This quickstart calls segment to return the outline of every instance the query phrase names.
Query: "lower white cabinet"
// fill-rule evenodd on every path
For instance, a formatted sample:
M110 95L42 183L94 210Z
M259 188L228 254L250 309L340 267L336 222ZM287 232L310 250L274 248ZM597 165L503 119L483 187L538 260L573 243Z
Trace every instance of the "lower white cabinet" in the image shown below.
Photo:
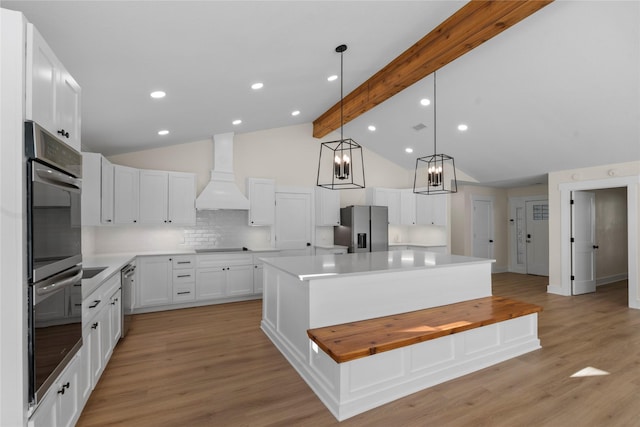
M72 427L77 421L84 403L81 399L82 397L82 388L80 382L82 375L83 366L82 351L79 351L53 385L28 422L29 427Z
M253 290L255 294L259 294L263 292L263 274L264 266L262 262L258 262L254 264L253 281Z
M182 256L176 256L172 257L172 299L173 303L194 301L196 297L195 292L195 255L184 255Z
M252 255L226 254L208 254L204 255L197 255L196 270L196 298L198 301L217 298L232 297L250 295L254 293L254 264Z
M138 300L138 307L144 307L171 304L172 300L173 289L172 282L172 262L173 260L171 256L145 256L138 258L138 279L137 284Z

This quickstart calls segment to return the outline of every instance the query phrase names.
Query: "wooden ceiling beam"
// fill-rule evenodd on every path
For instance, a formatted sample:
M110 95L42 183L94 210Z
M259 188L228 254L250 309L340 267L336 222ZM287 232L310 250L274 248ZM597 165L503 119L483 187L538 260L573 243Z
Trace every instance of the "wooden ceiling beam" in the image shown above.
M391 97L466 53L549 4L554 0L472 0L420 40L343 98L344 123L347 123ZM313 122L313 137L320 138L340 127L340 101Z

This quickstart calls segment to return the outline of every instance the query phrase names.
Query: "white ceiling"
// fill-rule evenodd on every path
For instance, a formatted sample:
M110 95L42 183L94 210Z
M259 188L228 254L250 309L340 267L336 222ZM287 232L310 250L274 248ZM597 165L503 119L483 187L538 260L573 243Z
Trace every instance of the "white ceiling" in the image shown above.
M462 6L466 2L443 1L2 1L2 7L23 11L30 22L34 23L82 88L82 141L88 148L109 155L205 139L214 134L232 131L240 133L311 122L339 100L339 82L328 83L326 76L339 73L339 56L333 49L343 42L349 47L344 57L345 94L355 88ZM456 157L456 166L482 183L527 183L540 181L547 172L595 165L640 160L640 3L635 1L556 1L437 72L437 150ZM345 136L411 170L418 155L433 154L433 106L421 107L418 102L424 96L432 98L434 76L429 76L344 127ZM164 100L152 100L148 94L157 88L168 92ZM250 90L250 84L259 81L266 85L259 91ZM457 130L458 123L467 123L469 130L463 133ZM156 131L169 128L170 134L161 138ZM428 126L420 132L412 128L421 122ZM238 127L230 123L237 117L244 121ZM366 130L369 123L377 127L376 133ZM297 118L289 115L294 109L302 112ZM413 155L403 152L409 146L415 148Z

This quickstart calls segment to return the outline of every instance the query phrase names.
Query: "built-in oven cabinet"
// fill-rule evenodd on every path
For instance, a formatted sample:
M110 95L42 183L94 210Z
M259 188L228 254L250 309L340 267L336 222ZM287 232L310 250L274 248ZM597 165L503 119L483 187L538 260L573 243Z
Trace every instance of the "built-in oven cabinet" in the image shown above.
M78 151L81 150L80 114L81 88L59 60L35 27L31 24L27 24L26 99L26 119L35 121L51 133L70 146Z
M94 226L103 224L108 225L114 223L114 165L111 163L99 153L82 153L83 168L82 215L82 225L89 226Z
M28 427L70 427L75 425L86 402L83 398L83 384L84 380L83 363L83 353L81 350L71 361L53 385L40 403L36 410L30 418L28 422Z

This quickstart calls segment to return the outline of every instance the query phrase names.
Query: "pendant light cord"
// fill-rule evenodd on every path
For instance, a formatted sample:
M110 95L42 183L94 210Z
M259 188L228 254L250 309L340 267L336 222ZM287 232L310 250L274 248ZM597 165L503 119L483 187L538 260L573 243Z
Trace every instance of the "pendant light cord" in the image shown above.
M341 113L340 117L341 121L340 128L341 132L340 134L340 138L341 142L344 138L343 137L343 122L344 124L343 117L343 52L344 51L340 52L341 58L340 79L340 99L341 97L340 106L340 113Z

